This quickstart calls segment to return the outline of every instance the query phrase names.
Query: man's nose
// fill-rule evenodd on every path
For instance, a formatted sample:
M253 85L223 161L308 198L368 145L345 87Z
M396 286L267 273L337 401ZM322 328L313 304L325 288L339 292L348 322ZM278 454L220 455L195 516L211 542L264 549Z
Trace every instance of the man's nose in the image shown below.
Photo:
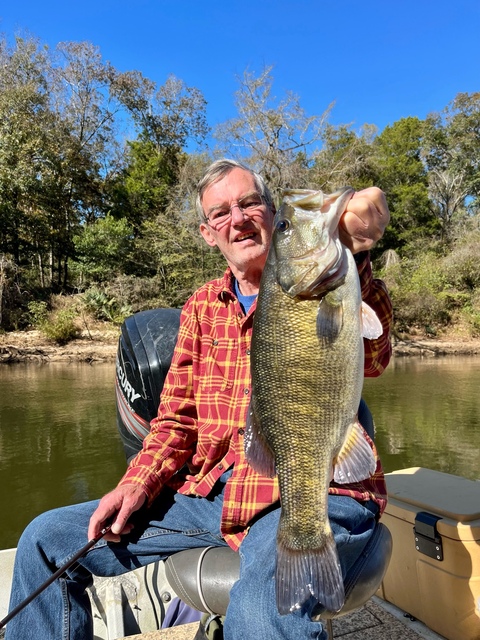
M232 223L235 224L239 224L243 223L245 216L243 209L242 209L238 203L235 203L231 205L231 211Z

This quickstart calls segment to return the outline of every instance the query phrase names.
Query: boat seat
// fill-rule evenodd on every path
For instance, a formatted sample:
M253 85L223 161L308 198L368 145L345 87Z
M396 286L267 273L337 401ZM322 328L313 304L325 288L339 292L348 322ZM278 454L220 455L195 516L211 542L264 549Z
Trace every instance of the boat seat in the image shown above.
M229 592L239 575L239 555L228 547L207 547L181 551L169 557L165 563L166 577L181 600L193 608L203 612L222 616L226 614L229 601ZM376 526L374 531L363 552L346 576L345 583L345 603L340 612L329 612L318 606L312 617L316 620L325 620L329 637L333 638L331 619L348 614L365 604L377 591L382 581L388 566L392 551L392 537L387 527L380 522Z

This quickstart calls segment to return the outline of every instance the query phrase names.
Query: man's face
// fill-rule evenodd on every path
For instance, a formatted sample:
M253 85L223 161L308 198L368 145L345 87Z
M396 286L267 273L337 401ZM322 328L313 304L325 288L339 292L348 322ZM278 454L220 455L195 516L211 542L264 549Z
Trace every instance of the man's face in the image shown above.
M212 184L205 190L202 201L204 213L208 220L200 225L201 234L210 246L218 246L238 280L243 276L254 281L264 268L273 228L273 212L260 200L253 176L249 172L236 167L220 180Z

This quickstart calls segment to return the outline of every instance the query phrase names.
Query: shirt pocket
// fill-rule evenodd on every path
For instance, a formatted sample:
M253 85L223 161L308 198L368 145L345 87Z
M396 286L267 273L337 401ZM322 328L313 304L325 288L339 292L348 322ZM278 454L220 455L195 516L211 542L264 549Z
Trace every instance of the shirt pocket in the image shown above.
M234 380L236 365L238 354L238 345L237 340L226 338L212 339L210 338L202 343L202 354L200 366L200 386L207 391L225 391L232 388Z

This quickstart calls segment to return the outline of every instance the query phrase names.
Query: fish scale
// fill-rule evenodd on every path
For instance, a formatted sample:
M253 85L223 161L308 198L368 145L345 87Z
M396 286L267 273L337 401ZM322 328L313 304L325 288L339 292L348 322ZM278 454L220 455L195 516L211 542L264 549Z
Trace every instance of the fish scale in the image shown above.
M251 352L252 388L251 407L245 442L247 461L260 473L267 475L277 473L281 499L281 512L277 536L276 594L278 611L283 614L298 608L313 594L328 610L341 609L344 597L343 581L336 547L328 520L328 489L334 464L336 482L357 481L369 476L375 470L375 458L356 420L363 380L363 342L360 317L361 297L357 269L352 255L338 240L338 221L353 191L347 189L330 196L310 191L288 191L275 218L271 248L263 274L255 313Z

